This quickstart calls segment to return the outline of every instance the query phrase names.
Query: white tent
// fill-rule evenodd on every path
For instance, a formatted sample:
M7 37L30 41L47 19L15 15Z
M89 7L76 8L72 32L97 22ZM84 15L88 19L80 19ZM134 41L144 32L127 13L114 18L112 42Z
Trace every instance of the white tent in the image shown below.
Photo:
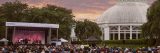
M62 38L60 38L60 41L63 42L67 42L69 41Z
M0 42L8 42L8 40L4 38L0 40Z

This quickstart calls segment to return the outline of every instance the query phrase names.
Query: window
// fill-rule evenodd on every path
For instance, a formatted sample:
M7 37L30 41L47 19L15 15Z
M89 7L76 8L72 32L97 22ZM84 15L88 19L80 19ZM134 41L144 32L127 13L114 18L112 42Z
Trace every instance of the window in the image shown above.
M109 40L119 40L119 37L121 41L122 40L127 39L125 40L130 39L130 35L132 35L132 39L135 39L140 38L140 34L141 30L140 29L141 27L137 25L119 25L121 26L117 25L113 26L113 25L108 27L110 27L109 30L110 34L111 33L109 38L111 39ZM132 33L132 34L129 33L133 32ZM118 36L119 34L120 36L121 37ZM120 32L119 30L120 28ZM131 30L131 28L132 28L132 29ZM137 38L137 36L138 36L138 37Z
M141 38L141 36L138 32L138 38Z
M126 39L130 39L130 33L126 33Z
M110 36L110 40L113 40L113 35L115 35L111 33Z
M114 36L115 40L118 40L118 33L115 33L115 38Z
M130 30L130 27L128 26L122 26L121 25L120 30Z
M118 26L110 26L110 30L118 30Z
M120 33L120 40L124 40L124 36L125 34L124 33Z
M140 30L140 27L138 26L132 26L132 29L135 30Z
M133 33L132 35L132 39L136 39L136 33Z

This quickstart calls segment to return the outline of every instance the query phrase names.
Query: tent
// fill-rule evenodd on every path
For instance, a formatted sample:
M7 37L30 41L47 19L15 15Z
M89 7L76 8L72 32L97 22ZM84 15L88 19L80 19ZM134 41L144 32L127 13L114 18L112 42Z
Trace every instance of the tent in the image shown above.
M8 40L4 38L0 40L0 42L8 42Z
M60 40L56 38L52 38L54 39L51 39L51 41L60 41Z
M62 38L60 38L60 41L63 42L67 42L69 41Z
M87 41L97 41L98 39L96 37L92 36L84 40Z
M5 38L4 38L0 40L0 42L4 42L4 45L7 45L8 44L8 40Z
M62 45L60 44L65 43L69 41L62 38L59 39L58 40L56 39L52 39L51 43L50 41L51 45L53 43L55 43L57 47L57 45Z

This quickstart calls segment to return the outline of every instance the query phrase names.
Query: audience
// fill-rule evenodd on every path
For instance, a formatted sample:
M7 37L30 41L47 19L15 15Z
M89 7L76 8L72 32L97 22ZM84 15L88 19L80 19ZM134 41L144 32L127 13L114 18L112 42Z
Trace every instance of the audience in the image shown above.
M49 45L13 45L11 46L3 46L1 47L1 51L0 53L156 53L160 52L160 47L147 47L132 49L134 48L127 48L113 47L106 47L108 46L104 47L100 47L96 46L95 47L85 46L82 47L81 45L61 45L57 46Z

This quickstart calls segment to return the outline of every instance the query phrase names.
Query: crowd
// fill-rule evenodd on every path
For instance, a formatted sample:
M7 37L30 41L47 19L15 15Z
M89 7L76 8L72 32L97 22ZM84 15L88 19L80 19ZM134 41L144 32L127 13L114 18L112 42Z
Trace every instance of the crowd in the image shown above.
M1 47L1 51L0 53L160 53L160 47L151 47L135 48L128 48L112 47L106 47L108 46L100 47L95 46L93 47L81 45L61 45L57 46L49 45L14 45L12 46L3 46Z

